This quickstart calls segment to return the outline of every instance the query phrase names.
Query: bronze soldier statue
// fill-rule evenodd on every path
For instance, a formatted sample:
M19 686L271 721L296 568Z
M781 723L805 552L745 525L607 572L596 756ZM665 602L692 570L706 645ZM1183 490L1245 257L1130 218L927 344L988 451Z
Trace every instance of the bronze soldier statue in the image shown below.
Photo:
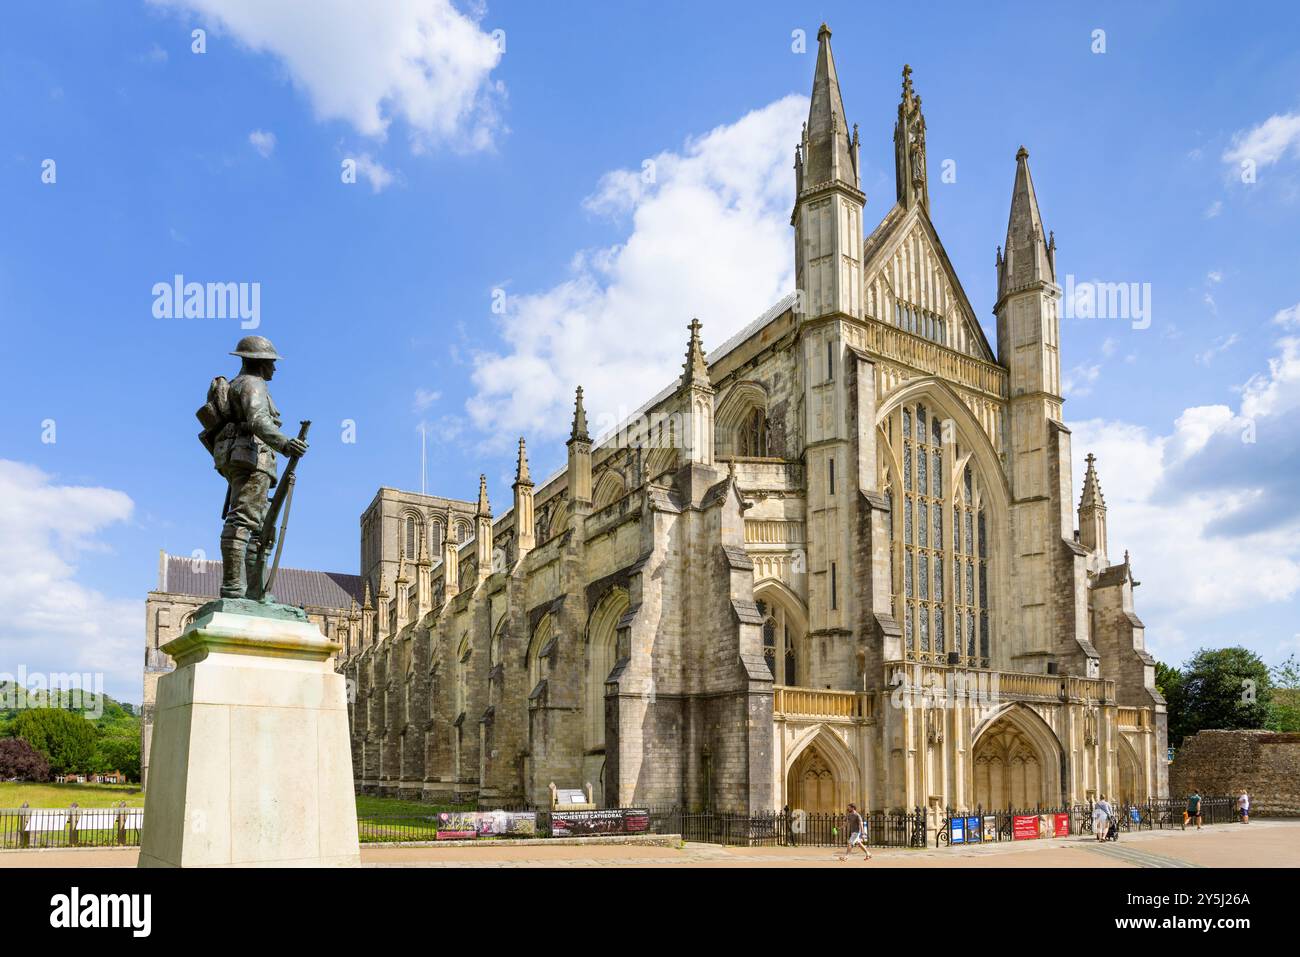
M215 469L229 482L221 541L223 572L221 598L262 600L263 572L273 533L273 524L267 525L269 490L276 485L276 452L289 456L291 464L308 450L304 437L293 438L280 431L281 418L266 385L273 378L276 360L281 359L268 339L255 335L242 338L232 354L241 358L241 373L227 384L224 378L213 379L207 403L197 414L205 429L200 438L213 455ZM277 492L277 504L282 500Z

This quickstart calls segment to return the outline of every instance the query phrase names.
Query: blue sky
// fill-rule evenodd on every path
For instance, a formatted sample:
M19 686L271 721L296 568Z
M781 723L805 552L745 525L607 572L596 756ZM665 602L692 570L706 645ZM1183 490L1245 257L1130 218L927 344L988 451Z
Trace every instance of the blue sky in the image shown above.
M272 389L289 425L312 418L312 450L303 465L285 564L355 572L359 515L380 485L419 487L419 426L428 428L430 491L471 498L484 471L496 506L508 504L515 436L527 435L535 476L561 464L573 385L583 382L595 416L629 411L677 374L690 316L703 320L706 347L720 342L793 286L791 155L810 87L819 21L829 21L847 113L861 130L868 221L875 224L893 202L892 133L901 65L910 62L927 120L933 220L991 340L995 247L1003 242L1017 146L1027 145L1044 218L1058 238L1058 271L1086 280L1151 284L1151 327L1111 318L1063 322L1062 361L1077 462L1094 449L1110 511L1112 559L1131 548L1151 649L1178 662L1201 646L1241 641L1275 662L1300 647L1296 408L1300 406L1300 288L1296 226L1300 202L1300 16L1291 5L1113 4L1058 11L1045 4L939 4L942 15L845 3L696 5L413 1L376 8L333 0L310 5L229 0L51 1L7 5L0 44L0 316L8 348L0 358L0 670L103 670L110 693L138 701L144 593L155 584L157 551L215 553L222 484L194 437L208 379L236 368L226 354L245 331L235 319L156 319L152 287L181 273L189 281L259 283L261 332L287 355ZM357 183L341 182L346 159L359 162ZM206 30L206 53L191 51L193 29ZM955 182L940 182L943 160L955 163ZM356 422L356 443L343 442L344 420Z

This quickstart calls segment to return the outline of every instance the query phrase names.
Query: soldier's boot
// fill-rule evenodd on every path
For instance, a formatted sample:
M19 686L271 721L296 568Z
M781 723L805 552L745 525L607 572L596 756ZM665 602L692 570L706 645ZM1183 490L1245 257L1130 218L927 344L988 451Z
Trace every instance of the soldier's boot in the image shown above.
M221 594L222 598L244 598L247 590L246 575L246 554L249 536L248 530L241 528L228 528L223 530L221 541L221 548L223 572Z
M264 566L260 560L262 554L260 540L255 536L250 538L247 545L245 562L247 587L245 593L247 598L260 601L263 597L262 589L264 570Z

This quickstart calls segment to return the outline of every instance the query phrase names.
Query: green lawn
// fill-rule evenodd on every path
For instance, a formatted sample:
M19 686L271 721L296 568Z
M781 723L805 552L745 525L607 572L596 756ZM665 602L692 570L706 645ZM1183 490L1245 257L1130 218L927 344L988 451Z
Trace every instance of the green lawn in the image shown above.
M25 801L30 807L49 808L65 808L75 802L81 807L108 807L124 800L129 807L144 806L144 794L137 785L61 784L44 784L0 782L0 808L19 808ZM392 798L371 797L358 795L356 799L358 817L402 817L404 812L415 818L430 816L442 811L475 810L474 804L458 805L438 804Z
M34 808L66 808L75 802L80 807L109 807L125 801L128 807L143 807L145 796L138 785L78 784L65 784L57 783L43 784L0 782L0 808L6 809L17 808L25 803Z
M450 805L393 798L387 798L357 795L356 800L358 818L379 817L395 817L407 812L417 817L429 816L445 811L469 811L477 809L475 804Z

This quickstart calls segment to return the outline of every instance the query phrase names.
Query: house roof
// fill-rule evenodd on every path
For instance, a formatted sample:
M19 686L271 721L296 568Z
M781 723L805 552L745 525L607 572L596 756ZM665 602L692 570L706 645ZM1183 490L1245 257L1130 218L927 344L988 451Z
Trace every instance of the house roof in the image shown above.
M305 607L310 606L331 609L349 609L354 598L360 604L364 597L364 580L362 576L282 567L277 572L273 588L276 599L285 604ZM222 574L221 561L195 559L183 556L164 555L160 570L159 591L209 598L219 598Z

